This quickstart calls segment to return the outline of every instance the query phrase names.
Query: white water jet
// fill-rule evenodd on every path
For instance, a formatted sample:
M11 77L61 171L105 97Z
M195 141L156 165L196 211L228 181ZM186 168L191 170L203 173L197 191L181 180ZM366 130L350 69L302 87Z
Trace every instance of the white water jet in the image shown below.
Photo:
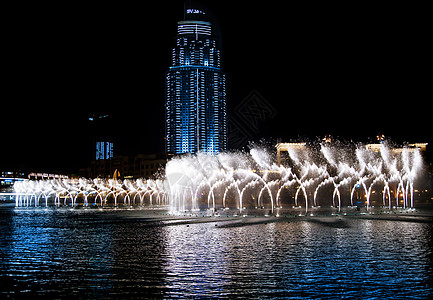
M359 187L358 200L359 205L359 194L363 195L361 205L369 209L372 201L381 203L391 209L393 200L399 208L401 199L404 208L413 207L415 202L414 185L423 167L422 157L418 149L406 148L395 152L384 143L377 152L360 145L356 147L335 146L331 145L321 145L320 150L308 147L288 149L287 161L280 165L275 163L270 152L262 148L254 148L248 153L238 152L221 154L212 156L201 153L176 157L168 161L164 174L158 179L115 180L111 179L73 179L28 181L16 182L14 186L16 195L15 206L84 205L115 206L130 205L154 206L167 205L170 211L184 211L209 210L215 213L219 209L233 209L242 214L244 209L269 206L273 213L275 208L290 208L294 204L298 206L300 192L305 199L305 213L309 210L309 199L313 207L326 203L333 203L340 213L342 206L354 206L355 192Z

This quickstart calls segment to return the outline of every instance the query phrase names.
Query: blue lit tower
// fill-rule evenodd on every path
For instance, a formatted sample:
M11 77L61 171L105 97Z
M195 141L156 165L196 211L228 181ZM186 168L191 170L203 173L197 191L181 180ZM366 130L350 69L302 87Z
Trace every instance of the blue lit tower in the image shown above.
M171 154L194 153L200 151L213 155L226 150L227 146L226 103L226 77L221 67L221 49L218 28L208 12L196 6L186 6L184 20L178 22L176 41L176 45L172 50L171 66L166 74L166 151Z

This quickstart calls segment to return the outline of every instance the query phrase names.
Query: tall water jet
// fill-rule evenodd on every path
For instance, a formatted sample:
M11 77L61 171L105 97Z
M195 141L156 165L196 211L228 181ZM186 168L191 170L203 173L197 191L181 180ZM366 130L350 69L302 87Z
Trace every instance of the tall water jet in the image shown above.
M212 214L221 209L231 209L243 215L250 208L264 208L273 213L275 209L297 207L301 202L307 214L310 206L315 207L327 204L334 206L340 213L343 206L354 206L365 207L368 211L374 203L392 209L394 202L396 207L411 208L415 206L415 183L423 168L423 160L419 149L412 147L392 148L388 144L370 145L320 145L320 147L309 147L304 143L297 143L292 147L286 143L287 157L278 157L278 164L274 162L271 153L267 149L255 147L248 153L243 152L223 153L213 156L203 153L174 157L166 165L165 172L157 179L116 180L112 179L71 179L16 182L14 186L16 197L15 202L16 206L82 205L119 206L153 206L168 205L170 211L176 212L185 211L208 210Z

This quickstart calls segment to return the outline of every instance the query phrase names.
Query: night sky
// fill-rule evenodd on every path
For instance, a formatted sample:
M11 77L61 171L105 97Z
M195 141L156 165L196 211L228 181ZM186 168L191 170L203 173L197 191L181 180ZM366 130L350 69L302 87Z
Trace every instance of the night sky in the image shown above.
M381 132L397 142L432 142L431 124L431 61L427 45L431 36L423 7L365 6L354 4L316 6L310 3L303 5L272 1L265 2L233 1L202 1L219 20L222 34L223 67L227 75L228 113L247 138L252 140L285 141L308 138L314 140L329 134L340 139L366 142ZM116 154L164 153L164 95L165 73L170 64L170 53L175 40L177 22L183 18L183 1L155 1L135 6L128 4L70 4L19 6L11 7L2 47L6 50L1 110L1 147L0 170L15 169L76 172L78 168L87 166L89 159L89 114L105 112L111 114L116 124L109 129L117 137ZM248 120L241 115L246 103L257 98L264 108L256 117L254 129L247 125Z

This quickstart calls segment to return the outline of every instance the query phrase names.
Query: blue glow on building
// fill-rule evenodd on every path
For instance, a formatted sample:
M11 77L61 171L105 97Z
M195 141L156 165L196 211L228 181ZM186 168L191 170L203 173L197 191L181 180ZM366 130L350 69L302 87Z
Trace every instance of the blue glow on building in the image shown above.
M201 151L212 155L227 150L227 136L226 87L226 76L221 67L221 53L218 28L208 21L206 12L192 8L188 8L185 13L185 20L178 22L176 45L172 50L172 57L171 66L166 74L166 151L171 154L194 153Z
M96 142L96 155L95 159L98 160L102 160L109 159L113 158L113 143L111 142L100 141Z

